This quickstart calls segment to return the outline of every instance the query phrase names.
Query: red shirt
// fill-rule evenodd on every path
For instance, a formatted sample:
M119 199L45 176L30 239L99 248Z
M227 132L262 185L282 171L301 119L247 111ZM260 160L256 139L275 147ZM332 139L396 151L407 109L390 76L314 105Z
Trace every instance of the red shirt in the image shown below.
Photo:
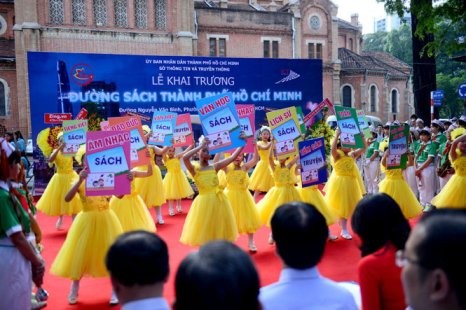
M358 275L361 292L362 304L362 310L377 310L379 309L402 310L406 309L405 299L400 275L401 273L401 268L397 267L395 263L396 249L393 245L389 244L375 252L364 257L360 261L358 265Z

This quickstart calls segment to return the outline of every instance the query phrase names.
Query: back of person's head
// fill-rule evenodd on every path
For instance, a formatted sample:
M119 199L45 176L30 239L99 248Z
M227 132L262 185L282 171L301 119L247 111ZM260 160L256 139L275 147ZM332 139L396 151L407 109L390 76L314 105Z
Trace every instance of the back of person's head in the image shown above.
M352 216L351 222L353 231L360 237L361 241L360 249L363 257L370 254L390 243L398 249L403 249L411 231L409 223L406 219L397 203L388 195L384 193L379 193L372 195L368 195L359 201Z
M175 289L176 299L172 308L178 310L193 309L214 310L221 309L227 310L246 309L256 310L261 308L258 299L260 286L259 277L255 267L249 255L242 250L238 246L226 241L213 241L203 246L197 251L187 256L181 263L177 271L175 279Z
M307 269L316 266L321 259L323 255L328 234L328 228L324 216L312 205L302 202L297 201L284 204L276 210L271 220L271 224L272 234L276 244L277 253L288 267L299 269Z
M13 133L15 134L17 139L24 139L22 134L21 131L18 130Z
M437 269L443 270L449 282L449 289L454 293L461 309L466 309L466 252L463 248L466 243L466 210L452 209L438 209L425 214L420 220L417 225L423 230L422 237L413 249L416 254L420 266L424 269L430 271Z
M169 266L168 249L166 243L158 236L152 233L145 231L139 230L125 233L119 236L110 248L106 257L106 265L112 278L122 285L129 287L136 285L142 286L165 282L169 273Z

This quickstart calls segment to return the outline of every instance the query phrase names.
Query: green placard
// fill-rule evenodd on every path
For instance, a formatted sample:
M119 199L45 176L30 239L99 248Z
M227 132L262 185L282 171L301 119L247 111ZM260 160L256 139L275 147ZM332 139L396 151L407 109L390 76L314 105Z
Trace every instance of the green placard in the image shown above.
M340 129L340 139L342 147L358 149L364 147L364 143L362 134L358 124L358 118L357 114L356 109L339 106L335 106L335 112L337 120L338 126Z
M405 169L407 165L408 157L408 146L409 126L406 124L402 124L400 125L390 126L389 133L389 155L387 159L386 165L387 169Z

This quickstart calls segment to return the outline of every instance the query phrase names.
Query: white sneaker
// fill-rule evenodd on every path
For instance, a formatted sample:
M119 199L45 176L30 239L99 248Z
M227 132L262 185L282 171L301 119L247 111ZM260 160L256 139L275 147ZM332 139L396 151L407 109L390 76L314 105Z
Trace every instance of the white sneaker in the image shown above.
M63 217L61 216L60 216L57 221L56 224L56 229L58 230L62 230Z
M248 246L249 248L249 252L254 253L258 252L257 251L257 248L255 244L254 243L250 243Z
M111 305L115 305L119 304L119 302L118 298L115 293L115 292L112 291L112 293L109 303Z
M173 206L169 206L169 211L168 209L169 215L170 216L174 216L175 214Z
M77 300L79 288L79 281L73 281L71 287L70 292L68 296L68 301L70 305L73 305L77 303Z
M158 216L157 218L158 224L162 225L165 224L164 220L162 216Z
M177 212L180 213L182 213L182 206L181 205L177 205L176 209L177 207Z
M352 238L351 234L347 231L342 231L340 234L341 237L347 240L351 240Z
M268 240L268 244L273 245L274 244L274 240L272 234L270 234Z

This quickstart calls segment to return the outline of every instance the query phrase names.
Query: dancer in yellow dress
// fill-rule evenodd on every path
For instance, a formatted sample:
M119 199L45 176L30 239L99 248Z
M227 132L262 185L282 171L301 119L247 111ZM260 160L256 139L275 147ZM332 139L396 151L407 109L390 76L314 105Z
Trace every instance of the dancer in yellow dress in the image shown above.
M121 223L124 232L141 229L151 232L156 232L156 226L143 200L136 190L134 179L137 178L144 178L152 175L152 165L148 163L146 171L138 171L133 169L128 173L128 177L131 181L131 193L127 195L117 196L112 196L109 203L111 209L115 212Z
M466 209L466 129L459 127L451 132L451 136L453 140L450 151L450 160L455 171L454 175L451 178L438 195L433 198L431 204L438 208L455 208Z
M269 227L270 227L270 221L276 209L285 203L293 201L301 201L301 197L298 191L294 185L294 179L290 170L296 162L298 158L296 155L291 161L289 158L283 158L275 162L273 153L270 153L269 160L269 165L273 171L273 177L274 185L257 205L261 222ZM272 244L273 240L271 233L269 236L269 243Z
M108 249L114 241L123 231L119 220L114 212L109 207L107 198L103 196L85 196L85 180L88 175L87 168L85 164L83 170L81 171L77 180L65 196L65 201L70 201L76 197L82 201L83 210L78 214L72 224L65 240L52 265L50 272L55 275L71 279L72 283L68 299L69 304L76 304L78 295L80 279L84 276L99 277L107 277L108 273L105 264L105 257ZM118 303L116 296L113 292L109 303L114 304Z
M152 167L152 175L144 178L136 178L134 181L136 190L143 200L148 208L155 207L157 220L158 224L165 224L162 213L162 206L166 201L162 181L162 175L160 169L155 161L155 155L161 155L165 152L166 148L160 148L154 145L147 145L150 155L150 163ZM143 129L146 134L146 139L148 139L150 134L150 128L144 124ZM145 166L135 167L135 171L139 171L143 172L147 170Z
M249 189L254 191L254 199L256 202L258 197L261 192L268 192L270 188L274 185L273 178L273 172L270 167L269 163L269 159L271 151L272 142L271 141L271 131L269 127L263 126L260 130L260 137L261 141L256 142L256 146L259 156L259 161L254 169L250 179Z
M248 245L250 252L256 252L257 248L254 241L254 233L260 228L261 224L258 212L253 198L248 189L249 180L248 171L257 163L257 157L254 157L249 161L243 164L244 156L243 154L239 154L234 160L233 164L225 168L226 172L227 185L225 190L225 194L230 202L233 209L239 234L248 233Z
M228 169L220 169L217 173L217 175L219 179L219 186L222 190L226 188L227 184L227 179L226 170ZM216 153L213 159L214 164L215 163L221 160L223 155L223 159L225 159L231 156L232 155L228 153L218 152L220 153Z
M183 161L190 174L192 175L199 190L199 194L193 201L185 222L181 235L180 242L193 246L200 246L210 241L222 239L232 241L236 240L238 232L233 211L229 201L223 192L219 187L219 182L217 174L218 170L228 166L239 155L243 148L237 148L231 157L220 161L212 165L209 163L210 155L208 148L209 141L208 137L200 140L199 146L186 153L183 157ZM199 160L199 166L194 167L190 159L198 152Z
M170 147L168 148L163 158L164 163L167 169L166 175L163 180L163 187L166 199L168 200L169 208L169 216L175 216L174 205L175 200L176 202L177 213L182 213L181 199L193 196L194 192L184 172L181 168L181 164L180 159L193 148L190 146L184 151L175 155L175 147Z
M62 137L63 133L62 132L58 135L59 147L53 151L51 155L48 159L48 163L53 163L56 167L56 172L51 179L44 192L36 204L36 208L45 214L51 216L59 216L56 225L56 229L62 229L63 215L69 215L74 216L82 209L81 203L78 197L73 198L69 202L65 202L65 196L71 187L74 179L78 177L77 173L73 169L73 158L65 156L62 154L65 144Z
M385 174L385 178L379 183L379 192L387 194L396 201L406 219L411 219L416 217L422 213L423 208L412 191L409 185L405 180L403 176L402 169L387 169L387 159L389 155L389 150L387 145L381 161L381 171Z
M340 131L338 127L331 147L332 162L333 170L327 183L324 188L325 196L325 200L332 210L334 214L338 217L341 228L341 236L345 239L353 239L347 228L347 221L351 216L357 204L365 193L365 189L361 175L358 169L353 156L357 156L365 152L366 142L364 139L364 148L352 150L349 148L342 148L339 141L340 135Z

